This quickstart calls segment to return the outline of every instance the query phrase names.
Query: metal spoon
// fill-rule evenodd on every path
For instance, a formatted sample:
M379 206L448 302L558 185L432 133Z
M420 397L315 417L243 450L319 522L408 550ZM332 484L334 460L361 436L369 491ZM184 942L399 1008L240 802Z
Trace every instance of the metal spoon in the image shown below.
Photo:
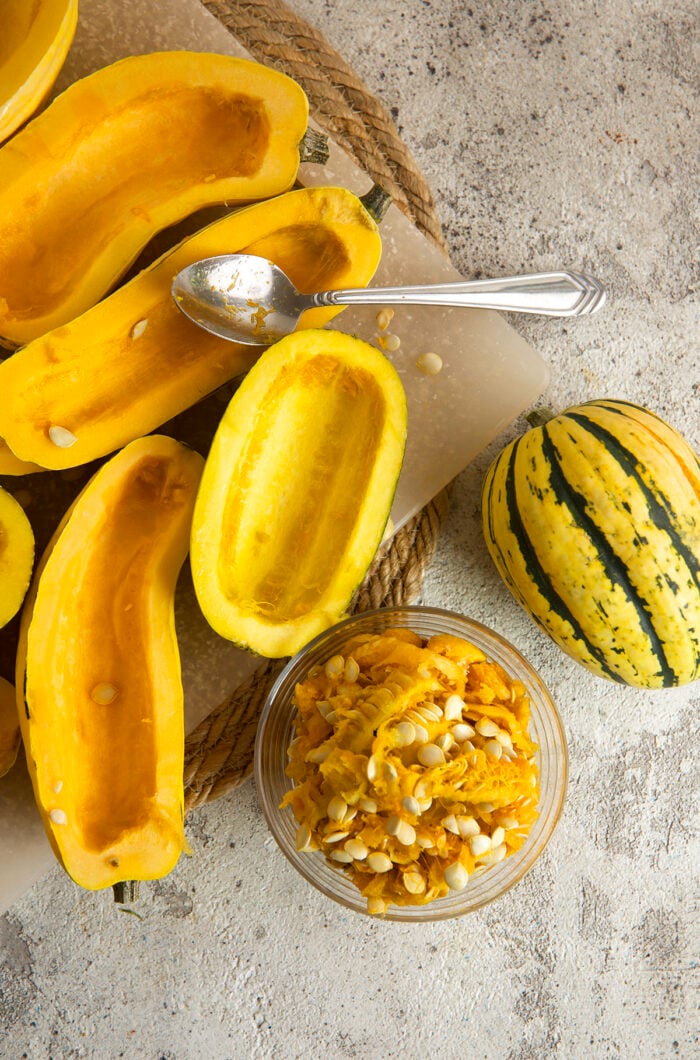
M253 255L231 254L200 260L183 269L172 282L172 294L178 308L196 324L222 338L248 345L270 345L293 331L301 314L308 309L321 306L414 304L484 308L567 317L594 313L605 303L606 293L600 282L588 275L566 271L534 274L498 279L395 287L347 289L308 294L298 292L283 271L268 259Z

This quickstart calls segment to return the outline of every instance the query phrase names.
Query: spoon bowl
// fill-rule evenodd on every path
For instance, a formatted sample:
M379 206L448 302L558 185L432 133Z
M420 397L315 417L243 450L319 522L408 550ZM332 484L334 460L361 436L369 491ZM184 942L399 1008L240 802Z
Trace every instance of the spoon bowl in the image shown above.
M300 293L282 270L270 260L255 255L231 254L199 260L181 270L173 280L171 291L176 305L193 323L222 338L245 345L269 345L294 331L303 311L320 306L420 304L492 309L557 316L576 316L593 313L602 307L607 296L602 284L591 276L568 271L534 274L491 280L460 281L455 283L373 288L351 288L307 294Z

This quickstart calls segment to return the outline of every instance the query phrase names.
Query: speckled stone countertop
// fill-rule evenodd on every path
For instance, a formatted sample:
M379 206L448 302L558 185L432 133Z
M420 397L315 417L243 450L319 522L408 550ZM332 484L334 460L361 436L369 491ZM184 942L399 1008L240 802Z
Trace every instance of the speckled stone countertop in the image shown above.
M458 921L412 927L361 918L336 907L295 875L267 833L252 783L194 813L186 829L194 852L165 880L145 887L137 916L125 915L108 897L82 892L56 867L0 918L0 1057L7 1058L122 1057L176 1060L329 1057L527 1060L603 1057L665 1058L698 1056L697 753L700 686L643 693L602 682L574 664L538 631L497 579L479 532L478 495L485 468L499 447L524 427L518 421L458 478L449 517L424 585L423 602L458 610L496 628L536 666L557 699L570 739L571 773L565 814L542 858L520 884L493 905ZM620 397L650 406L700 448L700 365L696 281L691 268L700 240L695 209L697 147L694 27L697 9L692 0L592 0L463 2L459 0L293 0L294 10L319 28L390 110L433 189L454 263L466 277L570 267L594 272L611 288L611 302L599 316L577 321L512 321L552 368L545 402L559 409L595 397Z

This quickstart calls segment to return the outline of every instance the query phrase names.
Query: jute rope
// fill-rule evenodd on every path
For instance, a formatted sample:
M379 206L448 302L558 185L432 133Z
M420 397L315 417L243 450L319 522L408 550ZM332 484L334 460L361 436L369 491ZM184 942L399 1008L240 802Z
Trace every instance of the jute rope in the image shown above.
M394 200L424 234L444 250L443 236L434 211L431 193L384 107L370 95L349 65L332 49L320 33L301 20L279 0L201 0L255 58L292 76L307 92L312 116ZM185 751L185 777L186 811L222 796L251 774L258 717L268 692L287 660L267 660L187 737ZM412 603L420 593L424 572L432 557L449 501L449 490L444 490L381 547L352 604L351 612Z

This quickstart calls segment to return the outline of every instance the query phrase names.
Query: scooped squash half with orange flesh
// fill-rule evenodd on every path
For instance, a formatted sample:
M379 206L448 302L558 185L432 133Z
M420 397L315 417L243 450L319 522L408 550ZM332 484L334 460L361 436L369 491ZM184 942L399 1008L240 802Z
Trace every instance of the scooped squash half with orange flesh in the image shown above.
M16 760L21 741L21 735L19 725L15 691L14 687L5 679L0 676L0 777L4 776L13 766Z
M367 285L377 267L382 249L378 226L359 198L343 188L302 189L247 208L212 224L186 240L77 320L31 343L0 364L0 435L19 458L54 470L76 466L109 453L137 437L155 429L227 381L247 371L261 353L261 347L241 346L209 334L186 318L174 304L170 290L173 277L181 269L196 260L228 252L258 253L277 262L301 291ZM335 316L340 307L314 309L303 314L299 327L321 326Z
M22 507L13 495L0 487L0 628L6 625L19 610L27 592L31 579L35 548L34 535L31 525Z
M63 65L74 36L78 15L78 0L2 0L2 33L0 37L0 142L8 138L39 108L50 91Z
M97 302L122 276L154 234L203 207L223 203L232 205L264 199L288 191L296 179L309 108L304 91L286 75L251 61L223 55L188 52L161 52L126 58L74 83L0 150L0 334L7 344L21 345L77 317Z
M290 655L341 617L374 556L385 529L401 467L406 434L406 403L402 384L393 366L375 347L338 331L308 330L286 337L263 354L232 398L213 440L196 503L192 529L191 564L195 589L204 616L219 634L268 658Z
M125 880L161 878L173 868L183 848L183 780L184 734L183 694L173 606L177 576L187 554L192 510L204 460L196 452L170 438L155 435L135 441L101 467L71 506L44 554L22 613L15 685L24 691L25 709L19 712L29 771L47 835L60 862L78 885L97 890Z

